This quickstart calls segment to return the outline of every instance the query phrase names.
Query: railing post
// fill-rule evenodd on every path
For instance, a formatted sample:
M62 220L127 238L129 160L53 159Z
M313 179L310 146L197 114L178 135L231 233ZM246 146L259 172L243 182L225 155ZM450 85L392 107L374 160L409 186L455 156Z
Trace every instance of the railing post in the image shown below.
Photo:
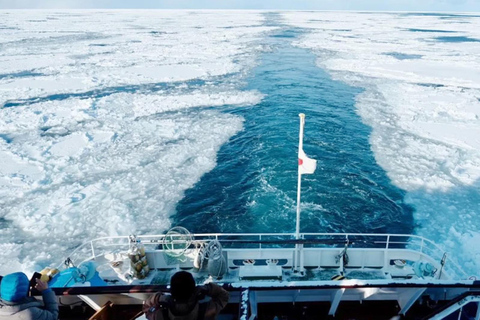
M299 246L299 250L300 256L299 254L300 264L300 269L299 271L303 273L304 271L304 253L303 249L304 245L302 244L300 244ZM304 239L304 235L302 233L300 237L302 239Z
M95 256L95 252L93 244L93 240L91 241L90 241L92 253L92 257L94 260Z
M294 247L292 254L293 252L292 268L293 272L296 272L297 268L297 245L295 242ZM294 237L295 238L296 238L295 234Z
M387 268L389 265L389 247L390 235L387 235L387 238L384 250L384 268Z

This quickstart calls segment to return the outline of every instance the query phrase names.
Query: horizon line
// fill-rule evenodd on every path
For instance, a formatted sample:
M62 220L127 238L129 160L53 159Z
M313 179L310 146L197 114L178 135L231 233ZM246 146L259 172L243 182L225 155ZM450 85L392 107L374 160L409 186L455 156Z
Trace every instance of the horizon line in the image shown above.
M419 13L440 13L471 14L480 14L480 11L464 11L438 10L434 11L418 10L361 10L339 9L264 9L266 8L258 9L228 8L64 8L58 7L60 8L0 8L0 11L5 11L9 10L20 11L34 10L39 11L64 10L82 10L86 11L105 10L157 10L180 11L290 11L309 12L313 11L326 12L356 12L379 13L412 13L410 12Z

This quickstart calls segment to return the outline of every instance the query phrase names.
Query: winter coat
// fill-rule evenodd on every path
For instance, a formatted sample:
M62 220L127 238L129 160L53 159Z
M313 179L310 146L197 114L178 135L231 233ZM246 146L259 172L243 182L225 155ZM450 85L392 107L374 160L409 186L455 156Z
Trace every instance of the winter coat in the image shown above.
M54 292L50 289L42 291L43 303L32 297L26 297L19 301L15 302L11 302L0 299L0 320L57 320L59 311L58 306Z
M223 308L227 305L229 298L229 293L221 287L213 283L211 283L201 287L197 287L197 293L201 291L207 296L211 297L210 301L199 303L196 298L197 294L193 294L193 300L185 303L172 303L172 299L171 296L159 292L154 295L144 302L143 310L148 320L195 320L199 319L210 320L214 320ZM168 315L168 319L165 319L164 315Z

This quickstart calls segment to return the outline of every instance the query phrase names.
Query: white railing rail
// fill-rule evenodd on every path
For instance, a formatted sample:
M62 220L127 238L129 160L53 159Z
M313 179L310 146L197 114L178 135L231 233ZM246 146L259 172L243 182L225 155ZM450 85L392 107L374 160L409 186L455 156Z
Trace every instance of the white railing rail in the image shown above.
M348 249L362 248L367 249L382 249L387 251L397 249L408 249L429 257L433 260L440 262L445 252L437 244L421 236L402 234L322 233L301 233L300 237L304 248L315 247L344 247L348 241ZM192 235L196 243L212 240L217 240L221 242L225 249L242 249L246 248L253 249L279 248L279 247L295 249L295 233L205 233ZM127 250L131 242L129 236L114 236L112 237L100 237L84 243L79 246L68 256L75 265L116 250ZM166 234L158 235L136 235L136 241L141 243L149 250L161 249ZM448 259L442 271L462 279L467 279L468 275L453 261ZM177 235L181 237L185 235Z

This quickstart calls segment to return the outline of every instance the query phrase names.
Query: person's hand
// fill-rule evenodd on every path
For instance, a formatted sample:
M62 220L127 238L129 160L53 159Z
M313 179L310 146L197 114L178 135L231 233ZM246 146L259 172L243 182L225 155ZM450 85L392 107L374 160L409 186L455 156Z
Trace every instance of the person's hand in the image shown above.
M202 300L208 295L209 291L209 286L207 285L203 285L201 286L197 286L197 298L198 300Z
M44 282L37 278L36 280L35 278L36 282L35 289L41 292L43 292L43 291L48 289L48 284Z

